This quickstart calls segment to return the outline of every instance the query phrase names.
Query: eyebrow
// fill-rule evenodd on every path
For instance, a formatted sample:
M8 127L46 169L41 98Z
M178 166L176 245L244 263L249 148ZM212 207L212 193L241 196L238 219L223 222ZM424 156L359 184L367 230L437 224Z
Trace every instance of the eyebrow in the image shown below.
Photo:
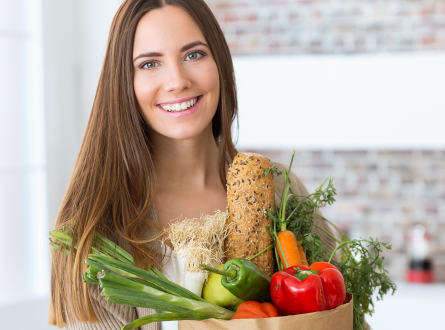
M180 52L183 52L188 50L196 46L201 45L205 46L205 47L209 48L208 45L200 41L196 41L183 46L180 50ZM141 54L134 59L134 63L137 59L141 58L148 57L159 57L163 56L163 54L158 52L147 52L149 53L145 53Z

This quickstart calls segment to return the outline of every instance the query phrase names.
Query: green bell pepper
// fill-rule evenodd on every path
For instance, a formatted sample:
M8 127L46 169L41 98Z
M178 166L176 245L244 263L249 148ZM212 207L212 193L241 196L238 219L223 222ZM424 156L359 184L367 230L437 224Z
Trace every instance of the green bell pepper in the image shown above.
M246 259L238 258L233 258L226 262L223 270L219 270L206 265L201 265L200 268L222 275L221 281L222 285L234 295L239 298L246 301L252 300L260 302L269 301L271 300L270 293L270 278L261 272L253 262Z

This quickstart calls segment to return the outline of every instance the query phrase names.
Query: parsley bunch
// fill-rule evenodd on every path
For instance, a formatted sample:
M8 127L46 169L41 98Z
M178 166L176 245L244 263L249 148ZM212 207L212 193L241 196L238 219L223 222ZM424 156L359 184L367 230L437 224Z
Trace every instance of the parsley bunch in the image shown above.
M308 196L298 196L293 193L289 176L295 152L294 151L288 170L284 170L284 181L287 189L283 190L282 202L280 208L275 207L273 212L269 211L269 216L274 220L274 229L284 227L293 232L297 239L302 242L309 264L319 261L331 261L336 251L341 250L339 261L332 262L340 271L344 278L347 292L353 294L354 322L354 330L362 330L365 325L365 314L372 315L374 311L373 294L377 291L377 299L381 300L389 291L395 292L396 286L389 276L383 265L384 258L381 254L383 248L391 249L390 245L373 238L356 240L352 240L325 217L317 214L317 210L327 205L332 205L335 201L336 190L333 184L333 179L329 178L312 194ZM324 232L339 244L333 251L328 251L319 236L312 232L313 226ZM334 235L315 223L315 219L317 215L332 225L340 234L341 240L337 239ZM272 172L278 175L282 174L273 166L267 169L267 173Z
M372 297L375 292L377 293L377 300L382 300L384 295L392 291L392 295L396 290L396 284L389 278L387 270L383 266L384 257L381 256L382 248L391 249L391 246L387 243L379 242L378 239L369 238L368 240L364 239L356 240L346 240L339 245L331 254L331 258L337 249L342 249L339 262L332 262L340 271L343 275L345 281L347 292L352 294L354 298L354 330L362 329L365 322L365 314L371 315L375 312Z

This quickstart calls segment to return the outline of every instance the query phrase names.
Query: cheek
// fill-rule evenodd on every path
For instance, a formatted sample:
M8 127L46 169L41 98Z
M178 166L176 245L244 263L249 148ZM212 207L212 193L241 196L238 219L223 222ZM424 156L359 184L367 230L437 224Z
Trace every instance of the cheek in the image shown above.
M155 103L156 89L152 87L154 86L152 82L148 81L143 75L138 75L136 74L134 78L134 89L136 98L141 112L146 121L152 110L152 105Z
M203 89L212 94L212 101L216 100L216 104L219 99L219 93L220 87L218 70L215 62L212 61L207 65L202 68L202 72L200 72L199 83Z

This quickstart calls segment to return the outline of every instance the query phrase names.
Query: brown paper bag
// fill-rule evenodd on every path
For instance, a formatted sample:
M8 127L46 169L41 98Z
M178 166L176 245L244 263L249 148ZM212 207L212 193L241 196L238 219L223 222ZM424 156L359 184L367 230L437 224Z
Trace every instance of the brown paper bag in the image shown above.
M333 310L297 315L271 318L255 319L247 319L225 320L210 319L201 321L179 321L179 330L270 330L281 329L312 330L353 330L353 302L352 297L348 294L347 299L347 303L340 306Z

